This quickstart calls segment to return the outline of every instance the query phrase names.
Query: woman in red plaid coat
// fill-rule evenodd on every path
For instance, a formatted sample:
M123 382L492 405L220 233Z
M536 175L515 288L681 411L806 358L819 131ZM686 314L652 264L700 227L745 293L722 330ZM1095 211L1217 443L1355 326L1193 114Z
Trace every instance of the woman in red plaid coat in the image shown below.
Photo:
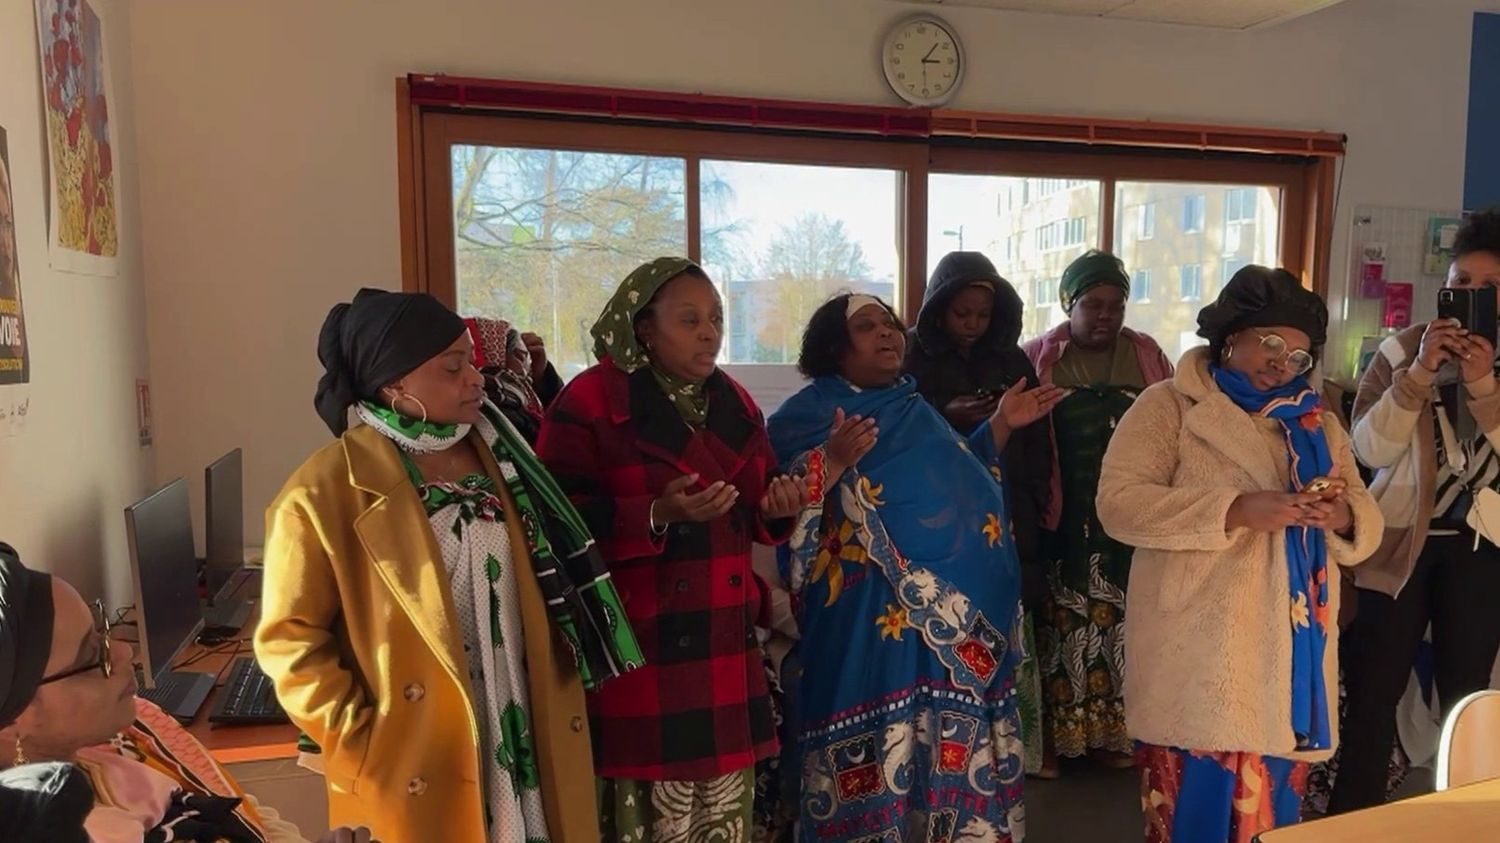
M744 840L751 825L754 764L778 752L771 700L754 627L766 602L764 587L751 570L751 543L782 544L807 494L804 482L778 475L762 415L744 388L715 367L723 336L723 306L715 287L701 268L685 258L661 258L639 267L623 282L592 330L600 363L576 377L551 407L538 442L538 453L579 508L600 545L648 664L606 686L590 700L604 839L638 843L661 839Z

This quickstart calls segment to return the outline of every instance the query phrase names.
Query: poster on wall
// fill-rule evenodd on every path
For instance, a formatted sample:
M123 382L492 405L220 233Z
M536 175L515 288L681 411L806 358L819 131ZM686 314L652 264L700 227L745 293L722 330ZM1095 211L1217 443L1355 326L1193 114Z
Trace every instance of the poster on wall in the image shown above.
M15 204L10 173L7 138L4 128L0 126L0 386L26 383L30 380L29 358L21 292L20 273L15 230Z
M1424 262L1424 273L1428 275L1446 275L1449 265L1453 260L1456 235L1462 223L1460 218L1434 217L1429 220L1426 254Z
M57 270L115 276L119 242L113 131L109 110L114 101L105 59L103 24L96 8L86 0L36 0L39 46L49 166L49 264Z

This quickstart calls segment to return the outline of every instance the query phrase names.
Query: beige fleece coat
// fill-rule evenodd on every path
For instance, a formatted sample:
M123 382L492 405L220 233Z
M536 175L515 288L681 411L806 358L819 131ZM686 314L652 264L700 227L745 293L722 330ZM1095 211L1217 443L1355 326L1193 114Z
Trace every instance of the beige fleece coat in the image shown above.
M1291 608L1284 534L1224 529L1229 506L1244 492L1287 490L1290 472L1284 437L1278 422L1249 415L1230 401L1208 377L1206 348L1185 354L1173 379L1148 388L1121 420L1104 460L1097 504L1101 524L1112 537L1136 548L1127 593L1124 693L1128 733L1139 741L1202 751L1237 751L1314 761L1331 756L1331 751L1296 753L1290 714ZM1377 549L1383 525L1379 509L1360 481L1347 436L1332 414L1323 417L1330 447L1340 475L1348 481L1355 526L1353 541L1328 534L1330 563L1355 565ZM1330 622L1324 666L1329 712L1337 712L1337 625ZM1329 576L1329 619L1337 618L1339 577Z

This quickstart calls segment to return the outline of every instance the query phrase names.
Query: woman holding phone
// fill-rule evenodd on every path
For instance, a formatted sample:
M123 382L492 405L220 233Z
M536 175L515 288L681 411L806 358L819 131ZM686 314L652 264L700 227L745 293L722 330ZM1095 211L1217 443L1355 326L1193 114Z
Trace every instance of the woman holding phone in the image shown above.
M1327 759L1337 744L1337 715L1339 567L1358 564L1377 549L1382 521L1376 504L1361 483L1346 433L1323 407L1310 376L1326 338L1327 310L1320 298L1287 272L1254 265L1242 268L1198 318L1200 335L1210 343L1185 353L1172 379L1147 388L1124 415L1104 457L1097 501L1098 518L1109 535L1135 548L1127 594L1124 688L1126 727L1137 745L1147 843L1231 843L1299 820L1309 763Z
M982 252L950 252L940 260L929 279L916 327L909 332L904 371L915 379L916 388L962 436L970 435L993 416L1004 393L1022 380L1028 390L1040 385L1034 367L1018 344L1022 327L1023 301ZM1048 424L1034 423L1013 430L1001 454L1001 467L1015 544L1022 574L1022 600L1024 609L1025 657L1016 672L1028 774L1040 773L1043 767L1043 737L1041 691L1032 620L1047 598L1041 525L1052 488L1052 445Z
M1494 611L1495 594L1500 593L1500 554L1494 531L1475 531L1476 505L1500 486L1500 387L1495 378L1495 338L1471 331L1457 320L1440 318L1385 339L1361 381L1353 415L1353 446L1361 461L1378 471L1371 487L1386 517L1386 533L1379 552L1353 572L1358 598L1356 615L1346 634L1343 658L1348 697L1344 725L1347 738L1329 804L1330 814L1377 805L1386 799L1387 763L1396 731L1396 707L1406 687L1419 643L1431 625L1435 682L1443 713L1469 693L1487 687L1500 642L1500 614ZM1493 295L1500 284L1500 211L1474 213L1459 230L1445 291L1473 291L1472 295Z

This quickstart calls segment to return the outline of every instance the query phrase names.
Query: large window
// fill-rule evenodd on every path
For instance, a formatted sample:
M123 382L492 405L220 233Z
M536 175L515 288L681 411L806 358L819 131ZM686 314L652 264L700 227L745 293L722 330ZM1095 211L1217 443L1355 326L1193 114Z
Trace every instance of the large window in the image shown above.
M930 271L946 252L961 249L986 253L1023 301L1022 338L1036 337L1065 319L1057 301L1057 281L1070 263L1089 248L1109 249L1122 258L1138 289L1126 322L1155 336L1173 355L1182 349L1202 301L1212 299L1229 273L1248 262L1288 265L1296 272L1309 272L1314 187L1331 195L1331 181L1315 184L1312 165L1265 157L1194 152L1179 157L1060 144L1050 151L948 140L779 133L672 124L630 125L604 118L576 120L413 107L412 138L402 149L403 268L408 288L429 290L467 315L493 315L542 334L565 378L594 362L589 327L622 277L641 262L667 253L700 260L719 286L727 316L723 363L787 365L795 360L809 313L841 289L873 293L891 302L908 322L914 321Z
M720 359L730 363L794 363L798 357L803 329L816 307L841 290L869 293L895 304L900 274L899 225L900 173L889 170L706 160L701 164L700 191L702 213L701 244L704 267L720 286L726 309L725 352Z
M959 247L984 252L995 264L1000 274L1014 286L1024 303L1022 336L1029 338L1047 330L1065 318L1058 301L1058 280L1069 263L1088 249L1100 244L1088 234L1101 231L1101 185L1099 181L943 173L934 173L928 179L928 272L946 252ZM1031 197L1019 204L997 203L995 197L1009 195ZM1005 245L1018 238L1023 247L1018 250ZM957 231L966 234L961 242L949 236ZM1032 231L1030 239L1019 236Z
M458 145L452 146L456 291L459 311L465 315L497 316L546 336L553 362L566 378L592 362L592 341L587 332L616 283L635 266L658 255L686 253L687 240L685 213L685 161L677 158L540 149Z
M1127 325L1154 336L1173 359L1188 348L1182 337L1191 336L1197 312L1204 301L1213 299L1234 269L1249 263L1276 264L1280 259L1280 224L1281 190L1272 186L1224 185L1162 181L1119 181L1115 187L1118 207L1184 207L1183 215L1163 214L1151 240L1117 236L1117 253L1131 273L1162 282L1145 294L1133 289L1132 304L1127 313ZM1170 285L1174 272L1179 280L1175 292Z

